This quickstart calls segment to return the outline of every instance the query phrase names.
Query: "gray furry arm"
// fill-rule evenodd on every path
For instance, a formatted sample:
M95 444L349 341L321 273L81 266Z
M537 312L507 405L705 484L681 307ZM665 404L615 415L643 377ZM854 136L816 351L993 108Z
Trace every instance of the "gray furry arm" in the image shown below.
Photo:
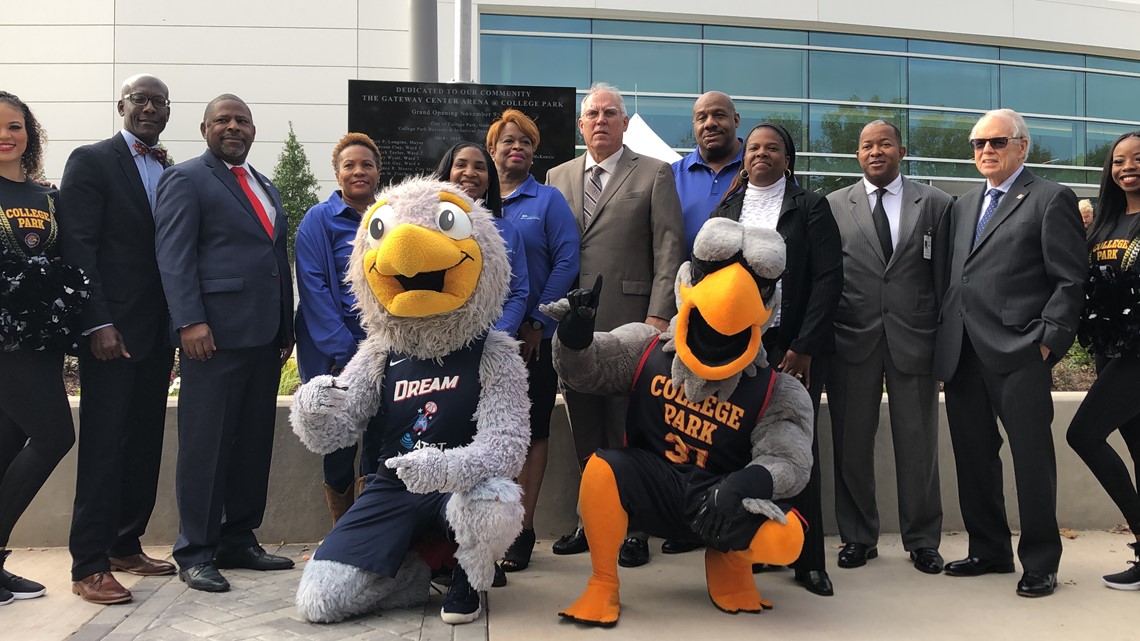
M563 382L572 389L584 393L615 395L628 395L640 359L653 338L659 335L658 330L646 324L638 322L617 327L611 332L596 332L592 343L585 349L578 351L564 347L555 336L553 343L553 360L555 368Z
M751 434L753 465L762 465L770 472L773 480L773 499L777 500L793 496L801 492L808 482L812 466L813 410L811 399L806 389L790 375L778 372L768 407Z
M294 395L290 418L293 431L310 451L320 454L327 454L355 443L379 407L381 399L380 392L389 351L370 339L366 339L338 377L324 375L315 377L303 385Z

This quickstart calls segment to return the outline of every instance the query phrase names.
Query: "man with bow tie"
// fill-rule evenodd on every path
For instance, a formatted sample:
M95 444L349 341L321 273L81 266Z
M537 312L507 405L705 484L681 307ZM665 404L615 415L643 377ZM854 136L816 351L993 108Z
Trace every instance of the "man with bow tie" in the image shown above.
M124 81L117 106L124 128L109 139L75 149L63 173L58 217L65 260L82 268L91 280L91 296L84 310L83 338L79 353L81 396L77 484L69 546L73 561L73 592L92 603L109 604L131 600L131 593L114 578L112 570L146 576L174 574L173 564L143 555L139 540L147 526L155 503L173 351L165 332L169 318L156 261L154 211L158 179L167 166L166 151L156 146L171 112L167 85L153 75L139 74Z

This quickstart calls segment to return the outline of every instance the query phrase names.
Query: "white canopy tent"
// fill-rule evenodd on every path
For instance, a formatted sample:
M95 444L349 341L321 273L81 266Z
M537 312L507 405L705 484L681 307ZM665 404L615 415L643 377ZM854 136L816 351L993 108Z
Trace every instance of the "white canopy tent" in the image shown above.
M649 125L636 113L630 117L628 127L624 137L625 144L638 153L658 159L671 164L683 157L675 151L649 127Z

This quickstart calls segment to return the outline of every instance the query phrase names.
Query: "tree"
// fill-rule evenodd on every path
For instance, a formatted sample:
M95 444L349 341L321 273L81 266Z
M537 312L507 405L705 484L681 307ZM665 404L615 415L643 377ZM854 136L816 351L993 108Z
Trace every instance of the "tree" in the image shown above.
M273 181L279 190L288 222L288 255L291 263L293 259L295 233L300 221L308 210L320 201L317 191L318 182L312 171L304 149L297 140L291 120L288 134L274 170Z

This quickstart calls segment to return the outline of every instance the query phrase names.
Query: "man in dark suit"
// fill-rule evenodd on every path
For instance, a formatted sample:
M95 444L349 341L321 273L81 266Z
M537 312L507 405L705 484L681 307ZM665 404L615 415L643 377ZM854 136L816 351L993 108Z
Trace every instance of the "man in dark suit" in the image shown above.
M259 570L287 569L293 566L291 559L268 554L258 543L252 531L260 526L265 508L280 368L293 349L291 274L286 254L287 223L277 188L245 162L256 133L249 107L239 97L225 93L208 103L200 129L209 149L203 155L170 168L159 183L156 213L156 251L163 285L172 318L172 331L181 348L181 388L179 400L179 448L176 479L180 529L173 553L182 578L193 590L224 591L230 587L217 568L238 567Z
M124 82L117 108L123 119L123 131L106 140L75 149L64 168L59 213L64 260L83 268L91 282L90 297L84 309L84 335L79 354L81 394L77 482L69 544L72 560L73 591L87 601L103 605L131 600L131 593L110 574L113 569L144 576L174 574L174 564L145 556L139 541L147 526L156 497L173 352L165 332L169 320L155 256L153 207L159 178L167 165L165 151L156 146L170 116L169 93L165 83L150 75L137 75Z
M941 573L944 564L939 552L942 516L938 469L938 388L932 370L938 307L945 289L952 198L936 188L904 179L899 169L906 152L897 126L877 119L863 127L856 154L864 175L861 181L827 196L842 239L844 284L834 323L837 352L827 380L828 406L832 423L835 464L836 522L845 545L838 558L840 568L860 567L877 555L879 520L875 490L874 448L885 377L894 449L902 540L917 570L932 574Z
M1009 440L1018 497L1021 531L1018 553L1024 572L1016 590L1019 595L1033 597L1053 594L1062 549L1056 519L1056 468L1052 431L1051 368L1072 344L1083 301L1082 283L1086 270L1085 242L1076 198L1071 189L1033 175L1024 165L1031 139L1023 117L1003 108L983 115L970 133L975 162L987 182L956 200L953 212L949 287L940 313L935 355L935 375L945 382L946 405L955 458L962 515L969 535L969 557L946 564L946 573L956 577L1015 571L1002 489L1001 439L995 418L1000 419Z
M587 148L587 153L550 170L547 181L564 195L578 221L581 234L579 282L588 288L601 273L604 278L595 330L605 332L630 322L646 322L664 331L676 310L673 286L677 271L684 258L684 225L671 167L664 162L635 153L622 143L629 119L618 88L600 82L592 87L582 102L578 124ZM627 399L580 393L566 388L564 392L580 466L599 448L619 446L623 442ZM650 560L645 535L633 535L623 545L619 562L626 567L642 565ZM555 554L583 553L588 547L581 527L555 544Z

